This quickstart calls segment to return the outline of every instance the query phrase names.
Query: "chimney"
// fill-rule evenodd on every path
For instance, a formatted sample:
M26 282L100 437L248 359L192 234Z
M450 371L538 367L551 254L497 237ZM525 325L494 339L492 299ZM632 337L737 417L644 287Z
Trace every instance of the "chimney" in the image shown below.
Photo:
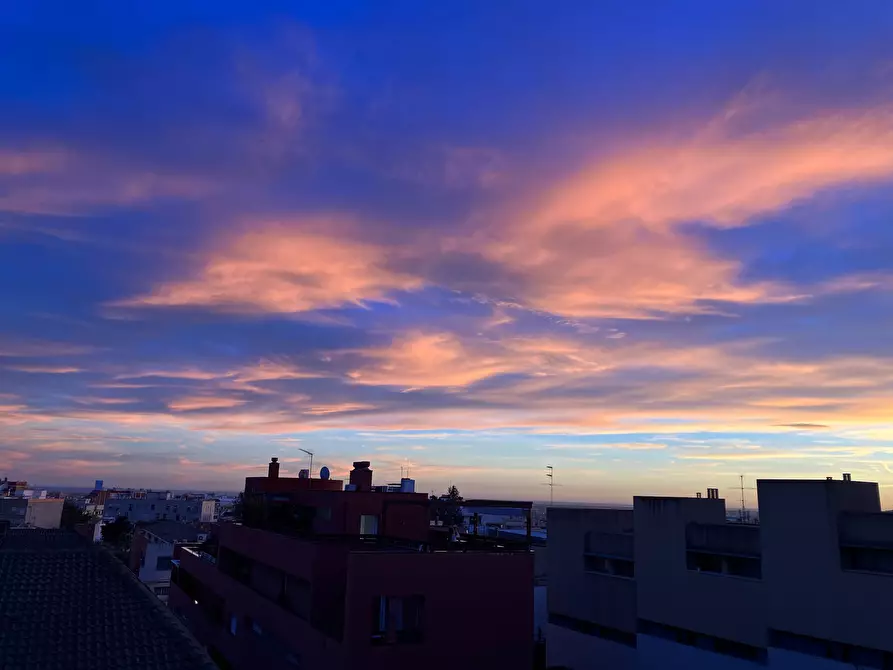
M268 478L273 479L278 479L279 475L279 471L280 465L277 457L272 457L268 467Z
M852 481L851 473L843 473L843 480L846 481Z
M359 491L372 491L372 472L369 461L358 461L353 463L353 470L351 470L349 477L349 483L354 486L354 490Z
M719 499L719 493L717 488L708 488L707 491L707 498L710 499Z

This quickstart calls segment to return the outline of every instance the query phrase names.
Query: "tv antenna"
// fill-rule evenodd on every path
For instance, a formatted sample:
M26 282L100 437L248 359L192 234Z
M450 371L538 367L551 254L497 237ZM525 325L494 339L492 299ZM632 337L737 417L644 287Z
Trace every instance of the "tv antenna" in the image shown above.
M550 489L550 506L554 506L554 468L550 465L546 465L546 476L548 480L547 484Z
M312 476L313 458L314 454L312 451L302 448L298 449L303 452L308 455L309 455L310 459L309 470L308 469L309 475L308 479L311 481L308 484L308 488L312 488Z
M740 473L739 478L740 501L739 520L740 523L749 523L750 520L749 513L746 507L745 491L750 490L757 490L753 487L746 487L744 484L744 477L746 476Z

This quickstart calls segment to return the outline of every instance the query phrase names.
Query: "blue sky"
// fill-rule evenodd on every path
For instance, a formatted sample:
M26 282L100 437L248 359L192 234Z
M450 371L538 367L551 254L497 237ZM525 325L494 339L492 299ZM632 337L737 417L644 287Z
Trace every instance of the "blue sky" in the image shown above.
M306 465L302 447L343 476L353 460L369 459L382 481L409 467L424 491L457 484L465 494L544 498L544 466L556 467L557 500L627 501L632 494L687 494L715 485L732 497L739 477L822 476L843 472L893 486L893 190L893 6L881 3L801 2L563 2L560 11L542 2L210 3L10 2L0 13L0 473L43 483L235 488L277 454L289 475Z

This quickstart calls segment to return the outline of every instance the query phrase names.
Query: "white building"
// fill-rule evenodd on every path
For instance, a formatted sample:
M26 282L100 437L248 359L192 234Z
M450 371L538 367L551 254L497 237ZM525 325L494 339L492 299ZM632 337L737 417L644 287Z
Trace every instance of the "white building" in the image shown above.
M171 570L171 561L175 544L201 542L208 538L208 533L188 524L171 521L158 521L138 527L135 531L131 547L131 567L143 583L147 585L160 600L166 602L169 593Z
M725 503L712 488L705 498L636 497L633 509L549 508L548 664L578 670L604 668L613 670L650 669L778 668L828 670L893 667L893 638L888 631L893 615L893 514L881 512L878 484L852 481L846 475L844 480L759 480L760 525L727 523Z

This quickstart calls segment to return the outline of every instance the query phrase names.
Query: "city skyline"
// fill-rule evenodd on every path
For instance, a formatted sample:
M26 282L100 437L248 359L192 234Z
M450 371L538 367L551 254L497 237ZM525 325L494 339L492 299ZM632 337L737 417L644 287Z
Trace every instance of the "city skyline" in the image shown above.
M131 7L106 2L79 14L62 2L22 3L0 11L0 258L0 476L86 487L95 479L122 486L235 490L276 455L286 477L313 462L343 479L354 460L370 460L378 484L409 468L424 492L456 484L463 494L546 500L546 465L555 467L555 501L624 502L636 494L690 495L711 485L734 501L739 478L840 476L879 482L887 506L893 484L893 196L893 8L879 3L686 3L564 3L559 14L541 2L449 4L329 2L296 10L286 3L184 3Z

